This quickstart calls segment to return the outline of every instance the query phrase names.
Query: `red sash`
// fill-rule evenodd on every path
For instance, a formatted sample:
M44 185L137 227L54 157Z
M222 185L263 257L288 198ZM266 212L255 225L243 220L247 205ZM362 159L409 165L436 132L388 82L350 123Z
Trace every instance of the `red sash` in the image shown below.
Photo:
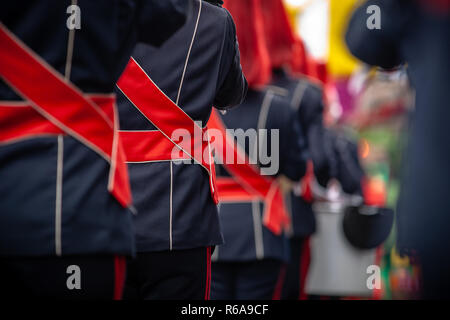
M219 198L220 202L246 202L259 201L263 199L257 193L247 190L232 177L217 177L216 184L217 182L217 187L219 194Z
M307 165L307 167L305 175L301 181L300 182L300 188L301 192L300 196L304 199L303 200L309 203L313 202L314 198L313 192L312 189L312 182L314 178L314 173L313 164L311 160L308 160Z
M209 128L219 130L224 138L222 145L222 151L218 146L213 144L215 152L224 159L223 155L228 151L233 150L234 154L234 159L233 163L226 163L226 161L222 161L223 165L227 170L231 174L232 178L218 178L217 183L219 196L219 200L224 202L235 201L248 201L259 200L265 202L263 221L264 225L274 233L278 235L290 224L290 219L285 204L283 195L279 185L274 177L261 175L257 167L249 164L249 160L245 152L239 145L235 146L234 138L230 136L226 133L226 129L217 112L213 110L208 125Z
M162 92L134 59L131 58L126 69L119 80L117 86L129 100L158 130L152 131L120 131L120 136L125 148L127 162L145 162L170 160L191 159L202 166L209 173L211 193L215 203L218 203L215 184L215 169L213 159L211 155L207 130L199 126L179 107ZM189 139L180 143L172 139L180 128L189 134ZM174 147L179 149L179 153L173 154ZM204 152L207 156L205 160Z
M110 171L108 189L123 206L127 207L131 201L131 195L126 164L122 147L119 141L117 132L118 122L113 96L93 96L89 97L73 84L63 78L58 72L35 53L0 23L0 77L27 102L17 104L5 102L0 105L0 142L10 142L18 139L29 138L39 135L48 134L54 135L61 134L66 134L76 139L100 155L110 163Z

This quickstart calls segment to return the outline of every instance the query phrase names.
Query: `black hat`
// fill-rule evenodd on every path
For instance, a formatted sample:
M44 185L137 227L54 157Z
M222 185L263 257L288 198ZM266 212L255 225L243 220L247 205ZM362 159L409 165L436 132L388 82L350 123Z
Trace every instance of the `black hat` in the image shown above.
M345 211L343 222L343 230L346 237L352 245L360 249L372 249L377 247L383 243L386 240L390 233L393 223L394 214L392 209L368 206L358 206L360 207L350 206Z

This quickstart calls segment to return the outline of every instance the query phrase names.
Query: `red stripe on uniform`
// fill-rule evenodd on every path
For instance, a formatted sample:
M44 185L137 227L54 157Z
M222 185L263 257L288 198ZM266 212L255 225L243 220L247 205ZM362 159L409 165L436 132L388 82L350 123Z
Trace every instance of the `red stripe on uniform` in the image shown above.
M307 300L307 295L305 291L305 284L310 264L311 259L310 248L310 237L307 237L304 241L302 250L300 266L300 271L299 296L299 300Z
M143 131L136 131L131 133L121 132L122 138L128 138L136 141L146 139L151 135L152 141L146 141L154 147L158 145L157 149L147 149L145 142L139 143L139 146L128 150L127 158L132 158L137 161L126 160L132 162L152 161L151 159L175 160L172 155L168 154L175 146L179 149L183 156L183 158L187 155L203 167L209 173L211 194L216 204L218 203L215 182L215 168L212 156L209 149L209 137L206 141L203 139L207 134L207 129L199 126L193 119L171 100L167 96L152 80L134 59L130 58L128 65L116 85L132 104L144 115L146 119L158 129L159 133L150 133ZM173 140L181 128L189 134L187 144L179 143ZM204 159L204 153L205 149L210 155L208 159Z
M214 149L217 156L226 159L227 152L233 152L233 162L222 161L223 165L233 178L246 192L241 192L237 189L232 191L239 192L239 198L251 195L265 202L263 218L263 224L276 235L280 235L284 229L291 223L285 204L283 194L275 177L261 175L260 170L257 166L251 165L245 150L235 143L234 137L230 136L226 131L226 128L217 111L213 110L208 123L208 128L219 130L223 138L222 144L213 142Z
M207 247L206 249L207 251L206 253L207 257L206 261L207 265L206 283L205 288L206 286L205 293L205 300L209 300L210 298L210 293L211 275L211 247Z
M113 300L122 300L122 296L124 288L126 276L126 258L123 256L119 256L115 255L114 258L114 287Z
M282 265L280 269L279 275L275 288L272 298L272 300L281 300L283 285L284 285L287 269L287 265L285 264Z
M76 139L97 153L110 163L110 173L108 189L125 208L131 203L131 195L127 168L124 162L124 153L117 134L118 121L116 112L114 96L99 98L103 104L107 104L109 111L105 112L95 100L91 99L72 83L66 80L51 66L28 47L0 22L0 77L17 93L24 99L30 108L3 109L1 116L7 116L15 119L16 123L8 128L1 127L2 137L13 140L24 133L16 131L23 123L23 112L27 113L27 124L32 125L26 133L29 137L36 134L48 133L56 128ZM32 127L33 121L37 121L43 131L39 132L36 127ZM51 123L46 124L42 118ZM13 112L19 112L16 116Z

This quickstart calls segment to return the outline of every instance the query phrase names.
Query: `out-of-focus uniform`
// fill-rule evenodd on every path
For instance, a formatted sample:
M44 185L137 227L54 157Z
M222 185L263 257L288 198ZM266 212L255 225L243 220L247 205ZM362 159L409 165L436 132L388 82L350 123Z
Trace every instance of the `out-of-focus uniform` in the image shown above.
M273 80L272 85L279 89L294 111L301 128L305 143L304 157L310 158L313 165L314 178L320 185L325 186L333 174L330 161L334 157L331 145L327 148L328 141L325 137L325 129L323 125L323 99L321 86L311 81L307 77L297 78L288 75L285 70L277 69L273 73ZM292 227L286 232L290 239L290 260L287 266L282 295L282 299L299 299L304 280L307 273L308 256L308 238L315 232L316 224L314 213L312 209L312 200L305 197L305 190L297 188L287 195L292 222Z
M235 19L241 49L243 68L250 87L246 100L237 108L224 115L222 119L227 128L247 131L258 130L259 134L268 132L255 141L238 141L240 148L261 167L264 173L267 168L260 159L255 159L256 155L255 151L267 150L272 157L271 166L277 163L275 172L271 172L271 179L283 175L292 180L299 180L306 171L306 160L303 153L304 145L299 124L294 112L284 98L280 96L272 90L260 88L270 81L270 60L264 40L259 0L227 1L227 6ZM287 240L280 229L268 222L272 205L269 196L249 200L238 196L236 191L236 196L227 198L220 206L220 217L224 232L225 244L216 249L212 271L212 299L270 299L279 297L283 266L288 257ZM258 185L252 185L245 181L245 174L238 175L226 163L219 171L223 181L234 180L245 192L257 189ZM278 130L279 140L271 141L276 134L274 130ZM221 189L219 183L219 194L222 195Z
M448 128L450 113L448 106L448 96L450 81L450 41L450 4L449 0L407 1L370 0L366 2L356 9L349 23L346 39L350 51L358 58L369 64L389 69L404 63L408 63L408 74L412 85L416 91L415 106L409 147L407 152L404 177L399 203L397 221L399 246L403 249L413 250L419 255L423 277L423 298L444 298L450 296L450 258L448 254L450 247L450 239L448 231L450 220L448 213L449 203L448 191L450 187L450 153L447 147L450 143ZM369 6L378 6L381 17L380 29L367 27L368 11Z
M212 295L213 299L270 299L276 295L277 284L283 264L289 257L287 239L282 235L276 235L263 225L264 204L260 201L250 202L246 201L238 202L227 201L221 204L219 212L225 240L225 244L218 247L214 257ZM255 143L267 143L268 152L276 153L273 143L279 143L279 159L275 159L279 164L277 175L284 175L294 181L298 181L304 174L306 170L306 161L303 157L304 142L301 138L300 129L294 112L282 97L278 96L270 90L249 90L246 100L237 108L229 112L222 118L227 128L232 129L241 129L245 131L249 129L267 130L268 136L259 140ZM249 155L256 145L248 143L242 146ZM272 140L273 129L279 130L279 141ZM226 170L220 169L220 175L227 176Z
M324 137L325 131L323 123L323 92L321 84L305 75L301 76L292 76L293 64L304 66L302 72L306 71L306 54L296 56L299 52L294 49L299 47L304 50L302 41L295 34L291 26L283 4L281 0L261 0L261 6L265 22L264 26L265 36L271 63L272 73L272 82L270 87L277 91L284 97L295 113L296 118L300 125L305 142L306 149L302 150L304 157L310 159L314 170L310 169L302 184L303 189L298 186L291 192L287 196L292 223L291 227L287 230L290 246L290 259L286 266L286 272L283 283L281 299L298 299L302 291L309 264L309 236L315 232L316 224L315 218L312 208L312 198L305 193L314 178L325 187L330 177L330 153L331 147L326 148L326 142Z

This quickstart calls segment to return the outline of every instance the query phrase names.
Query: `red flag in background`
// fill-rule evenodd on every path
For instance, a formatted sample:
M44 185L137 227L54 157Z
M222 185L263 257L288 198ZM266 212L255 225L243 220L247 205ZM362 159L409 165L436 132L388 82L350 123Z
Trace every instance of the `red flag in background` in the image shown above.
M260 0L226 0L224 6L231 14L235 23L239 45L241 59L241 63L245 76L250 87L256 87L263 86L269 82L271 77L270 59L264 37L263 20L262 14L260 8Z

